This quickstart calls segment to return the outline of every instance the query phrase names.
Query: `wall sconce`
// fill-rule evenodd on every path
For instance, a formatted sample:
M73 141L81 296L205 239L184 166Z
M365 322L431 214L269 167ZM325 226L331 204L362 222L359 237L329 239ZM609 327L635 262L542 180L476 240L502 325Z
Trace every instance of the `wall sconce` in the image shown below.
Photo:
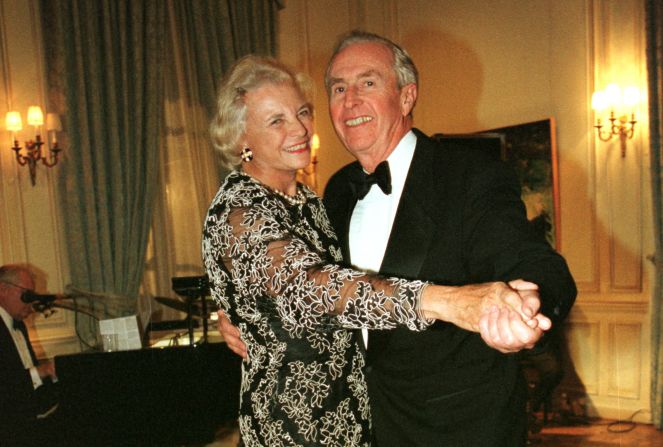
M597 117L595 127L599 140L607 142L612 139L613 135L619 137L622 157L625 157L626 147L626 140L633 138L637 121L635 117L634 107L640 102L640 92L638 88L633 86L629 86L623 90L616 84L609 84L604 91L597 91L592 94L592 108L599 114L609 108L609 125L604 126L601 117ZM630 120L628 114L628 109L630 109Z
M16 111L7 112L6 117L6 127L7 131L11 132L12 144L11 149L15 152L16 160L21 166L27 165L29 169L31 184L35 185L37 163L40 161L47 167L52 167L57 164L59 153L62 149L58 146L57 137L57 132L62 130L61 122L59 116L54 113L48 113L46 117L46 128L49 142L43 142L40 133L40 129L44 124L44 117L41 108L37 106L30 106L27 113L27 121L28 125L34 126L35 134L35 139L26 141L24 153L21 153L21 147L16 137L16 132L23 130L22 121L20 113ZM42 146L46 143L50 151L48 156L42 154Z

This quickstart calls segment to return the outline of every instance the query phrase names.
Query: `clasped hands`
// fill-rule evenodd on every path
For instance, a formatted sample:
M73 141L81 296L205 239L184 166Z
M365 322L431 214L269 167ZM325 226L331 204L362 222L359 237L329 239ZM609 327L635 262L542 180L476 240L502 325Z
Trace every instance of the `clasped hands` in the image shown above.
M518 279L508 283L500 282L473 284L457 287L447 287L433 286L431 292L424 295L428 300L423 302L423 309L426 316L449 322L469 331L478 332L487 345L504 353L510 353L532 348L536 343L552 326L552 320L540 313L541 304L537 284Z
M536 343L552 326L551 320L539 312L541 304L537 285L523 280L513 280L508 283L496 282L468 285L457 287L436 286L428 287L424 292L422 308L427 318L434 318L452 323L464 329L479 333L487 345L503 353L510 353L532 348ZM247 358L247 347L241 339L239 329L233 326L223 312L219 310L218 317L219 330L230 349L243 358Z
M539 311L541 305L538 288L535 284L520 280L515 280L508 283L511 288L518 294L519 298L511 302L512 308L495 306L491 306L487 313L484 313L480 319L480 332L483 340L490 346L504 353L516 352L525 349L531 349L546 331L550 330L553 322ZM510 301L507 297L506 301Z

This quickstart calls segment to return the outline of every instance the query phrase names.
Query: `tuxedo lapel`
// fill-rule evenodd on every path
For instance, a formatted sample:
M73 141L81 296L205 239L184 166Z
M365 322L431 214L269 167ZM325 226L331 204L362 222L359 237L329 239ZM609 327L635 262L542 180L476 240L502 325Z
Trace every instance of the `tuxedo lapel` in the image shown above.
M17 326L23 335L30 354L32 360L35 367L38 363L38 362L37 358L30 341L27 327L23 321L17 321Z
M417 143L411 165L406 180L390 235L380 272L389 275L396 275L407 278L413 279L418 277L427 255L429 247L433 239L435 224L430 211L430 199L435 196L434 191L434 181L432 157L433 148L425 135L417 131Z
M362 169L357 161L343 168L338 178L332 179L328 185L324 197L324 203L329 217L337 235L342 252L343 258L346 264L351 264L351 260L349 248L349 233L352 214L357 201L350 179L350 171L354 169Z
M353 195L349 195L346 199L342 199L347 205L343 208L342 219L340 222L340 230L338 235L344 261L349 265L352 263L351 259L349 245L349 238L350 224L352 213L357 201Z
M435 222L434 217L438 212L430 199L437 196L437 186L435 180L434 156L435 144L425 135L414 128L417 138L415 151L400 200L381 267L380 272L387 275L395 275L407 278L414 278L418 277L434 236ZM324 201L328 214L337 233L345 262L351 264L349 249L349 232L352 213L357 201L353 193L349 173L353 169L362 169L356 161L342 169L337 176L331 179L325 192Z
M10 332L12 329L7 328L5 324L0 320L0 348L3 352L2 361L6 362L10 365L4 365L14 369L23 369L22 360L13 338ZM31 347L29 348L31 352L31 356L33 355Z
M29 353L34 365L38 365L38 360L31 344L27 327L23 321L15 320L14 327L19 330L22 334L26 343ZM0 322L0 330L4 333L0 333L0 337L8 342L7 347L15 352L16 356L21 363L20 354L13 340L13 338L10 332L13 328L10 329Z

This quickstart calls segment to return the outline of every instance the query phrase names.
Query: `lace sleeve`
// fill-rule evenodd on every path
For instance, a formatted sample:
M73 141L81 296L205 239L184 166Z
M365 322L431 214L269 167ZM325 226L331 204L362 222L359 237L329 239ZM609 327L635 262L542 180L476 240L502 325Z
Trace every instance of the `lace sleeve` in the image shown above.
M306 240L288 231L274 218L259 207L233 208L228 214L226 231L217 233L219 238L228 238L223 245L227 248L220 258L237 288L254 297L265 296L273 299L280 319L287 326L313 329L332 320L336 324L346 328L361 328L384 329L404 325L413 330L423 330L431 324L419 310L420 297L427 283L370 275L329 263L328 259L310 247Z

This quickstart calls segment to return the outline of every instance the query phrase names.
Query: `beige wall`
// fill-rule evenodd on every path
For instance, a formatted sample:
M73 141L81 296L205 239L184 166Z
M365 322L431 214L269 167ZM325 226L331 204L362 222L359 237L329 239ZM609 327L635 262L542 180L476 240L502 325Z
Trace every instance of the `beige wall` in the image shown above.
M580 289L578 301L571 316L568 336L573 365L581 389L589 394L587 405L592 413L625 419L638 409L637 420L649 420L649 313L651 268L646 256L653 254L645 106L640 106L641 130L628 145L626 158L620 158L618 145L596 142L591 127L594 118L588 106L593 87L602 88L609 79L638 84L645 89L643 0L602 1L596 0L490 0L288 0L281 14L280 42L282 59L309 72L318 85L316 126L322 141L318 166L320 191L332 173L351 159L336 139L328 119L322 77L331 47L338 34L358 26L398 40L411 52L422 73L420 97L415 113L415 125L426 132L465 132L554 117L557 127L561 215L561 250L569 262ZM60 233L67 220L59 215L54 181L58 168L38 168L36 187L30 185L26 168L18 168L8 147L10 137L0 125L0 242L0 263L29 262L41 273L41 288L61 292L69 280L65 246ZM0 0L0 118L10 109L26 110L34 102L46 107L40 53L36 0ZM38 320L33 332L48 356L76 349L71 315L62 311L51 318Z
M38 2L34 0L0 0L0 194L0 264L11 263L29 263L36 272L37 291L61 292L68 281L68 266L66 262L66 248L63 243L61 229L65 222L59 215L58 200L54 181L58 166L48 169L42 166L37 167L36 186L31 185L27 167L19 167L14 158L14 152L9 149L11 145L11 135L5 131L4 120L6 110L19 110L23 117L24 130L17 135L20 142L34 138L34 132L27 129L25 114L29 105L39 105L46 111L40 30L33 25L38 21ZM73 328L74 317L71 312L59 311L47 319L38 315L34 325L30 327L32 339L37 341L35 348L39 356L78 351L79 347Z
M400 42L413 56L421 75L419 100L415 110L415 125L426 132L470 132L549 118L556 121L561 212L561 247L581 290L569 324L568 336L574 371L569 371L570 378L577 374L579 381L568 383L570 396L587 392L590 400L584 401L590 414L626 418L639 409L637 420L649 420L649 311L651 267L645 257L653 253L648 169L647 134L641 126L636 139L629 141L625 159L620 157L618 145L596 141L592 129L591 93L611 80L646 87L644 49L644 8L642 0L608 1L554 0L405 0L288 0L281 14L280 46L282 59L310 73L318 86L316 101L316 127L321 139L318 168L319 193L332 173L352 159L337 141L328 118L322 79L327 60L337 35L356 27L376 32ZM639 107L641 121L646 121L646 105Z

